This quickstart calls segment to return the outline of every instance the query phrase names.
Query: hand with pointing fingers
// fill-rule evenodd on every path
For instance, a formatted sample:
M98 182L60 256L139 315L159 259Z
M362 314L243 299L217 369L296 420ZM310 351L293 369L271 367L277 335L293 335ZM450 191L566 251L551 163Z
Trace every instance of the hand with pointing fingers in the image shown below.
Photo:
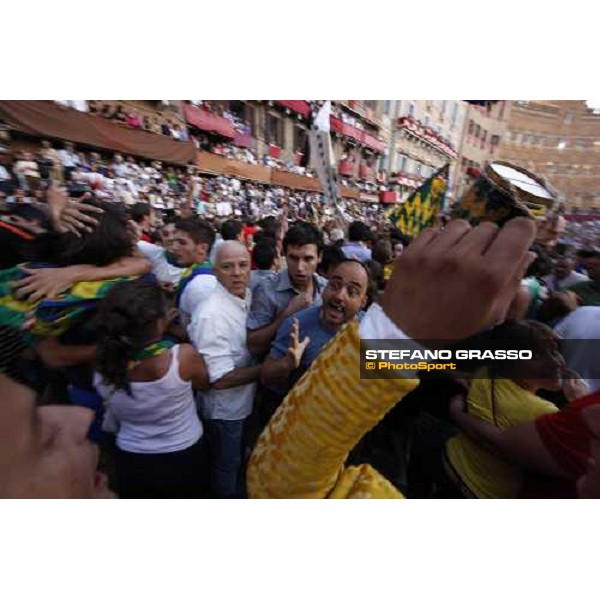
M290 334L290 344L287 356L290 361L292 361L295 369L299 367L303 355L310 341L310 337L306 337L301 342L299 339L299 325L298 320L294 317Z

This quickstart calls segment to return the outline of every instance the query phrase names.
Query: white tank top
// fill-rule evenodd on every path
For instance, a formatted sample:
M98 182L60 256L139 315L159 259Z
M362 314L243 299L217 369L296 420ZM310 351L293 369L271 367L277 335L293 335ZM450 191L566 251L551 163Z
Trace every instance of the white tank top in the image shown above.
M113 385L105 384L100 374L96 373L94 377L94 385L118 424L117 446L124 451L146 454L176 452L190 447L200 439L203 433L202 425L197 414L191 382L182 380L179 373L179 353L180 345L176 345L170 350L171 359L168 371L162 378L147 382L131 382L131 396L123 390L114 391Z

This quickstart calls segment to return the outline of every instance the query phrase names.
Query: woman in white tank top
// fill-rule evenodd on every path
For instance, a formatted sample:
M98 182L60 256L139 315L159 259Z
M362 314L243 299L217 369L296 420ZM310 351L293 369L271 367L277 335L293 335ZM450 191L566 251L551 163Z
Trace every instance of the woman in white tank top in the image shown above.
M178 498L203 497L206 479L206 468L202 425L197 414L194 399L194 389L209 389L208 377L203 359L190 344L176 344L162 338L168 323L168 306L162 290L154 283L136 281L114 285L99 307L97 366L94 384L107 405L107 412L116 425L116 465L117 493L124 498Z

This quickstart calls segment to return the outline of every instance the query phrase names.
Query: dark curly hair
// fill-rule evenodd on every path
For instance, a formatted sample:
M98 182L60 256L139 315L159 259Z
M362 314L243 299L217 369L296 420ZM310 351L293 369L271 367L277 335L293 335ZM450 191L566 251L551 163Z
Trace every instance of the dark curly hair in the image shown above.
M97 321L98 344L97 349L97 370L107 383L131 393L128 377L128 364L137 352L143 349L157 334L156 328L158 320L166 317L169 306L162 289L154 283L143 280L118 283L108 293L99 306Z

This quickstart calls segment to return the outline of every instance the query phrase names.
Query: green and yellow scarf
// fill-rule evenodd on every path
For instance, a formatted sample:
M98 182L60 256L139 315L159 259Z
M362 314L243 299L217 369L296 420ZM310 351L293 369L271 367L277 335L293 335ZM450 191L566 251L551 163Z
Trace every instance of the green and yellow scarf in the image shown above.
M27 320L34 319L33 327L24 335L29 342L35 337L47 337L58 336L89 319L95 310L98 301L105 297L109 290L117 283L134 279L135 277L124 276L108 280L79 282L72 286L70 290L62 294L57 298L33 302L27 299L19 299L14 296L12 287L13 283L28 275L21 267L36 268L48 268L54 265L35 263L29 263L4 270L0 270L0 324L9 326L18 330L22 330Z
M185 269L182 274L176 293L176 303L179 305L182 294L189 283L198 275L212 275L212 267L210 261L206 261L202 263L195 263Z
M163 339L149 344L135 353L128 365L128 369L132 369L143 361L160 355L168 351L176 345L176 342L168 339Z

